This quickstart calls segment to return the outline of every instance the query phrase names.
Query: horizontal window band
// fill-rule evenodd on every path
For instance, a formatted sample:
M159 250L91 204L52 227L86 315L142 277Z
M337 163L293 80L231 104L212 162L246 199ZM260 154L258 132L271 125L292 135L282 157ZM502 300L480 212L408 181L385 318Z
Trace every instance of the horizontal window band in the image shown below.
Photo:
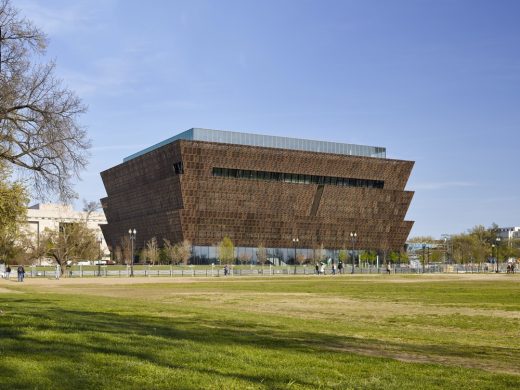
M257 180L274 181L299 184L315 184L332 185L350 187L373 188L380 189L384 189L384 181L380 180L324 176L288 173L263 171L213 167L212 171L212 175L216 177L235 178L242 179Z

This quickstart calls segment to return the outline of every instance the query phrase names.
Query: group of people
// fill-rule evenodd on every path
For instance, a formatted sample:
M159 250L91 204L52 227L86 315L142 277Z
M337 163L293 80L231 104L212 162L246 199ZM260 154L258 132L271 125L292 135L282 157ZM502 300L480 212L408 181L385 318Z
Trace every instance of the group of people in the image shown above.
M508 263L507 267L507 271L508 275L510 273L514 274L515 272L515 264L513 263Z
M337 267L335 262L333 261L332 260L331 269L331 274L334 275L338 272L339 274L343 274L344 270L344 266L342 261L339 261ZM323 263L316 263L315 266L315 274L318 275L325 275L325 271L326 263L321 262ZM386 270L387 274L391 274L392 273L392 269L391 264L389 261L386 266Z
M25 274L25 270L23 265L19 265L17 269L18 281L19 282L23 282L24 280ZM4 272L4 278L8 279L9 281L10 277L10 273L12 272L11 266L7 265Z
M344 269L343 261L339 261L337 267L335 262L333 261L331 265L331 272L333 276L337 273L342 274ZM315 266L315 274L318 275L323 275L325 274L325 270L326 264L324 263L316 263Z

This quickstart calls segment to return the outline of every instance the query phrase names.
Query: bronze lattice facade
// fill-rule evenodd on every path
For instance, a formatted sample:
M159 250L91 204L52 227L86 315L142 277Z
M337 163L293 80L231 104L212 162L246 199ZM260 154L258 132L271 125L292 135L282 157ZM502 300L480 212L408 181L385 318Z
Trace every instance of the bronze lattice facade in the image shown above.
M137 229L136 247L140 248L153 236L162 244L164 238L177 242L187 239L197 246L213 246L228 235L236 246L255 248L260 244L268 248L292 248L292 238L298 237L300 248L311 248L322 245L330 250L350 246L349 233L355 231L358 238L356 244L359 249L396 250L401 249L414 223L404 219L414 193L404 190L414 163L409 161L310 151L182 139L178 139L153 148L101 173L108 197L101 200L108 224L102 227L105 238L110 247L117 246L130 227Z

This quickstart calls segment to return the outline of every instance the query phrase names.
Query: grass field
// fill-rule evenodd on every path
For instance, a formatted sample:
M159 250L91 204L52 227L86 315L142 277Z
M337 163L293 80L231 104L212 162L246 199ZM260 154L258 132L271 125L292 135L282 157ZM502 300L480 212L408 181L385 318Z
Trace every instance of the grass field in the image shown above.
M342 277L206 278L144 278L138 279L114 278L54 280L30 279L23 283L0 280L0 389L159 389L182 388L229 389L326 389L505 389L520 388L520 277L516 275L479 275L355 276L347 275Z

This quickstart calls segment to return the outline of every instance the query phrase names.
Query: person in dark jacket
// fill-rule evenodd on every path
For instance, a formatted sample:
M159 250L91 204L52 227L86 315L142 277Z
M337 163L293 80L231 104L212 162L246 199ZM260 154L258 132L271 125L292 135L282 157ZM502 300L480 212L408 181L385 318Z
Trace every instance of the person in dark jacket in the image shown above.
M23 265L19 265L17 269L18 277L18 282L23 282L24 280L25 273L25 269L24 269Z

